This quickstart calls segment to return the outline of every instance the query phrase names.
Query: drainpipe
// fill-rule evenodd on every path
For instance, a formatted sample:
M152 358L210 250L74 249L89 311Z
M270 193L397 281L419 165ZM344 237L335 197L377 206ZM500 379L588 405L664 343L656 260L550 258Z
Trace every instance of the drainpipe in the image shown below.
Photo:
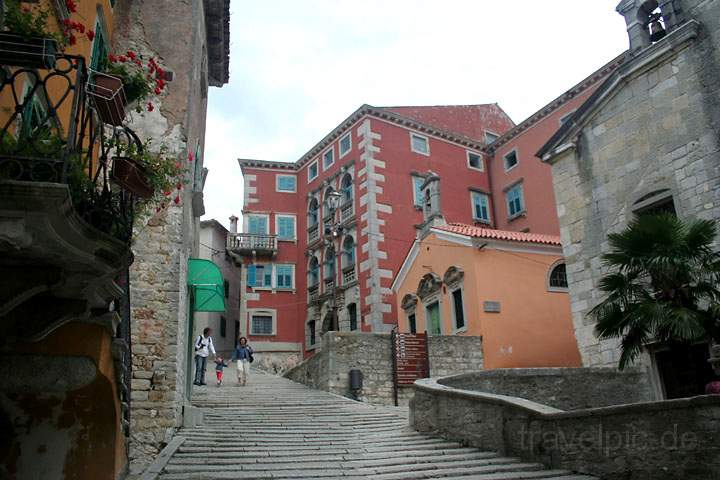
M490 207L492 218L491 225L493 228L497 228L496 204L494 192L492 186L491 163L491 159L489 156L486 163L487 167L488 183L488 188L490 192ZM492 160L495 156L494 150L492 153Z

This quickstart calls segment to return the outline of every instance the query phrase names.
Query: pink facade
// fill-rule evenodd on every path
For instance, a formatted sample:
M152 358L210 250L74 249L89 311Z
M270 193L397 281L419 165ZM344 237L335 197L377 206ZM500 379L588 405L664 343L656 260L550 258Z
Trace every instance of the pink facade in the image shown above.
M591 77L552 104L517 127L497 105L375 108L365 104L294 164L253 160L240 160L245 183L243 230L232 250L243 256L247 283L241 314L242 331L247 333L253 345L280 345L306 356L319 344L319 336L329 329L375 331L387 331L398 322L397 302L390 287L417 234L417 225L423 223L422 198L416 198L416 191L430 171L440 178L441 209L444 220L507 230L559 234L549 167L534 158L534 151L559 128L560 118L577 107L607 72ZM522 205L514 199L515 218L508 219L508 188L522 182ZM325 198L332 189L341 193L340 205L330 218ZM515 148L518 154L517 165L505 171L502 156ZM325 233L327 226L343 226L338 236ZM485 139L494 140L496 135L502 136L489 147ZM269 247L263 243L268 235Z

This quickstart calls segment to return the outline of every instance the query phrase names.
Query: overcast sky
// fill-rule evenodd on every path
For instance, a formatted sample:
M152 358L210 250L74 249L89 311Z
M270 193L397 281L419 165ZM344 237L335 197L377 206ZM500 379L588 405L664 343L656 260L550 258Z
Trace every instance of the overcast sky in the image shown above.
M614 9L619 0L365 0L361 2L342 0L231 0L231 23L230 82L223 87L210 89L204 163L210 171L205 188L206 215L202 219L215 218L228 227L230 214L241 215L243 179L236 158L254 158L281 161L295 161L364 102L375 106L497 103L518 123L626 49L628 43L623 19Z

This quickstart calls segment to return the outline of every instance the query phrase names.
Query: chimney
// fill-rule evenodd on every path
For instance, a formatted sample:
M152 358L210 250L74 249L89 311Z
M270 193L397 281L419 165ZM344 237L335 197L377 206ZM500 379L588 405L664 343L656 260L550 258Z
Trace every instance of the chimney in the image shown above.
M229 217L230 223L230 229L231 233L237 233L238 231L238 219L235 215L231 215L233 216Z

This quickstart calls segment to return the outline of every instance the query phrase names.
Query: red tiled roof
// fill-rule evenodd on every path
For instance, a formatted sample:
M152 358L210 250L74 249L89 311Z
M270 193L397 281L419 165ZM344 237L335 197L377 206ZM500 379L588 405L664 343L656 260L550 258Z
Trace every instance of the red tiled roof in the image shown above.
M473 139L484 141L484 131L488 130L496 134L501 135L513 127L514 123L506 113L496 104L479 104L477 105L420 106L404 106L382 107L384 109L440 129L461 134Z
M510 241L532 243L554 245L561 245L560 237L552 235L528 233L520 232L497 230L458 223L454 223L432 228L475 238L483 238Z

